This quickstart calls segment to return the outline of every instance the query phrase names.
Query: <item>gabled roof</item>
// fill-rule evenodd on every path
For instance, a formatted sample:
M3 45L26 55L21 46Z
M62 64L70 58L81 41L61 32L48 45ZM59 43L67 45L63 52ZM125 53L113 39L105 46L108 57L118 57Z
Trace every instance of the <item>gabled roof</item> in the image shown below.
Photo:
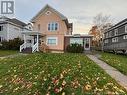
M1 17L0 18L0 19L4 19L4 22L10 22L14 24L22 26L26 26L27 24L15 18L10 18L3 16Z
M59 15L62 20L67 20L67 17L66 17L62 14L53 8L49 5L48 4L38 12L37 15L34 16L31 20L31 22L33 22L41 15L47 10L49 9Z
M15 24L23 26L26 26L27 24L15 18L7 20Z
M111 30L121 26L125 24L127 24L127 18L119 22L110 28L109 28L107 32L104 33L107 33L108 31L112 31Z

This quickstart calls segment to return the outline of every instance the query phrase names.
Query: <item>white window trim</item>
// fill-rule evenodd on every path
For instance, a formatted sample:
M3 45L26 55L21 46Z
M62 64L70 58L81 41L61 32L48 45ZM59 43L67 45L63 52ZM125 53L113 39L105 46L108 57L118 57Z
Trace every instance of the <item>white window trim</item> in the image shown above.
M58 44L58 37L47 37L46 41L46 45L53 46L59 45ZM48 39L55 39L56 40L56 44L55 45L51 44L48 44Z
M127 33L127 23L125 26L125 33Z
M47 26L47 31L51 32L55 32L59 31L59 23L54 21L55 22L52 22L48 23ZM48 30L48 28L49 24L51 24L52 23L57 23L58 27L57 26L57 30Z
M127 35L125 35L124 34L123 39L127 39Z
M118 29L115 29L114 32L114 36L117 36L118 34Z
M118 42L118 37L114 37L116 38L112 38L112 41L113 43Z

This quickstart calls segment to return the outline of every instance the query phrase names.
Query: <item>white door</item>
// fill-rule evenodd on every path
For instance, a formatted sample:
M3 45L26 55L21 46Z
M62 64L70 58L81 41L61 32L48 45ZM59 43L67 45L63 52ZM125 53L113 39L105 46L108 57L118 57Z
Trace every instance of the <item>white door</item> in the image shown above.
M90 38L84 38L84 49L86 50L90 50Z

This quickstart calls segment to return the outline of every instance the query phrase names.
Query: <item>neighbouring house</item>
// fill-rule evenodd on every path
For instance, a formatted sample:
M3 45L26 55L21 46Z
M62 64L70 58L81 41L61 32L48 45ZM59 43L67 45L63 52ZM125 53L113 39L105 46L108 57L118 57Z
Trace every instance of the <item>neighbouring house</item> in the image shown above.
M22 33L24 36L24 43L20 48L20 52L25 51L23 50L27 51L30 50L30 51L35 52L40 50L42 51L59 52L64 52L66 50L66 46L72 43L72 42L76 42L80 44L85 45L87 45L83 43L89 43L88 46L84 47L88 49L89 51L90 49L90 42L91 42L89 38L93 37L91 36L81 36L75 37L77 36L72 35L73 29L73 24L68 21L67 17L66 17L62 14L50 6L48 5L47 5L37 13L35 17L32 18L31 22L33 25L33 31L23 31Z
M12 18L8 18L4 16L3 16L1 17L0 18L0 42L5 41L3 40L8 40L6 41L11 40L18 37L21 38L22 38L21 30L22 31L27 30L29 29L25 27L28 25L23 22L15 18L10 19Z
M125 53L127 49L127 19L124 19L124 20L118 23L112 27L107 30L104 34L104 38L103 42L104 46L103 47L104 51L115 51L113 52L118 51L123 51L121 52Z

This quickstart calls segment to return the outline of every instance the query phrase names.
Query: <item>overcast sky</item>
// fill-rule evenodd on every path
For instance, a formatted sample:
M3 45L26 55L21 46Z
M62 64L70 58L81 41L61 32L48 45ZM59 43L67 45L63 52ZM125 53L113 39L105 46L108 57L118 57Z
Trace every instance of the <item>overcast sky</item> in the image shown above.
M113 23L116 23L126 18L127 18L127 0L15 0L15 16L19 19L26 22L30 21L31 18L36 15L38 11L42 9L46 4L48 4L60 12L67 17L68 17L69 21L73 22L74 26L74 33L88 33L92 25L93 19L93 17L100 13L103 13L105 15L111 15L112 20L113 18Z

